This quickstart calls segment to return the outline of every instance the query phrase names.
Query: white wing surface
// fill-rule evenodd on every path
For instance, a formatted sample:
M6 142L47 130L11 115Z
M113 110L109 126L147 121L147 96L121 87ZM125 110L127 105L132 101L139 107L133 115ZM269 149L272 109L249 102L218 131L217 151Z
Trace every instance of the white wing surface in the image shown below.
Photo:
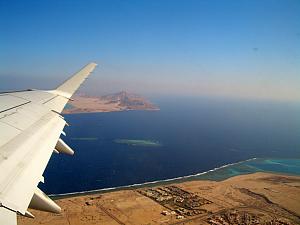
M90 63L56 89L51 91L31 90L16 92L1 93L0 96L0 224L10 225L16 223L16 215L17 213L30 217L34 216L27 209L32 208L50 212L59 213L61 208L57 205L40 190L37 187L38 183L44 180L43 173L50 158L53 151L71 154L75 152L59 138L66 123L61 113L64 107L70 98L80 85L96 67L96 63Z

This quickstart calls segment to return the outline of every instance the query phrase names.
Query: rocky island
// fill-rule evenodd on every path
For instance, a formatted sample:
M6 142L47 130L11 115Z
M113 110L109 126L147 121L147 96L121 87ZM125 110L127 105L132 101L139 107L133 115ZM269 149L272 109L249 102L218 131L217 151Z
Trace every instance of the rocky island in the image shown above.
M111 112L115 111L138 110L159 110L159 108L148 100L136 94L129 93L125 91L122 91L117 93L101 96L89 96L84 94L76 95L74 96L73 101L69 101L68 105L64 108L63 114L85 113L98 112Z

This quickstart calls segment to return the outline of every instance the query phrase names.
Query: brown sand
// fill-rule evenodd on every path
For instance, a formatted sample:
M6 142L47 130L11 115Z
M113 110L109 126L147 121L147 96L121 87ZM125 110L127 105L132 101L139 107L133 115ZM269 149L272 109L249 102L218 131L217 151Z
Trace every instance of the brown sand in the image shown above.
M50 224L54 225L65 224L79 225L88 224L202 224L300 224L300 177L265 173L257 173L253 174L237 176L220 182L208 181L193 181L165 186L160 186L149 188L116 191L103 194L97 194L66 198L55 201L62 207L63 212L59 215L31 210L36 217L35 219L20 217L18 219L19 224ZM163 193L160 196L173 198L171 200L159 202L161 199L155 199L146 195L147 192ZM175 192L165 194L169 187L175 187ZM186 207L184 214L177 210L183 206ZM196 206L187 205L188 199ZM178 189L181 194L175 194ZM187 199L182 202L183 197ZM178 196L182 194L182 199Z
M114 94L103 96L98 96L76 95L74 96L72 101L68 103L71 107L64 109L63 114L85 113L96 112L111 112L115 111L136 110L159 110L159 108L151 103L147 100L139 96L134 95L126 92L122 92Z
M124 108L118 105L120 104L116 103L110 103L110 102L106 100L102 100L101 98L95 97L79 96L74 97L73 101L69 102L69 103L72 107L68 109L64 109L63 114L81 113L96 112L105 112L120 111Z

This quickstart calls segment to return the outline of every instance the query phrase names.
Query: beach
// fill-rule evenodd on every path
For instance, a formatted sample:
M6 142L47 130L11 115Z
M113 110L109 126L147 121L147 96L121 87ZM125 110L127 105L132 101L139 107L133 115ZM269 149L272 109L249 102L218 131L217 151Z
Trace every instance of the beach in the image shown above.
M215 224L216 220L220 224L224 224L230 220L242 223L255 224L256 221L260 224L300 224L300 177L280 174L259 172L257 173L236 176L222 181L198 180L183 182L174 181L168 184L164 184L158 183L150 187L133 187L130 189L113 191L105 193L95 193L76 195L71 197L66 195L62 198L55 200L62 208L62 214L55 214L40 212L33 210L30 211L37 217L33 219L18 217L19 224L51 224L55 225L64 224L72 224L76 225L87 224Z

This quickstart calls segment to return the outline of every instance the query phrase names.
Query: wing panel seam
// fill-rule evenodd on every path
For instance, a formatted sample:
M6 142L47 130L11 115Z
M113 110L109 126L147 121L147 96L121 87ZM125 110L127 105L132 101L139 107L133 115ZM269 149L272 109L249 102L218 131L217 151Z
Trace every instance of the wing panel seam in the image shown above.
M13 107L11 107L7 109L0 111L0 113L5 112L18 107L25 105L29 103L31 103L31 101L29 101L24 103L23 103Z

